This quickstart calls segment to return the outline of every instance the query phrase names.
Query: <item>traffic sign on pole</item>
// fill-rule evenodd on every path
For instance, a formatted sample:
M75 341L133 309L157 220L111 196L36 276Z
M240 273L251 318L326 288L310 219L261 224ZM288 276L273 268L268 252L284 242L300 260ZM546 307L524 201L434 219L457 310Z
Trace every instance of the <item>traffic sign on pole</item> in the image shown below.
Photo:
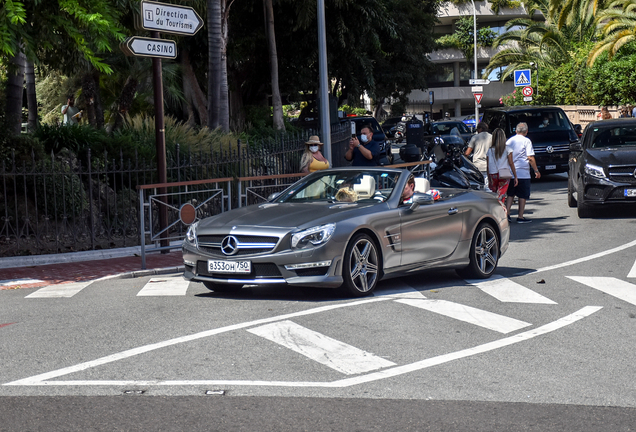
M486 85L490 84L491 81L488 79L469 79L469 85Z
M523 96L528 97L532 96L533 92L533 88L529 86L527 86L523 88L522 91Z
M121 46L122 51L127 55L132 56L150 57L172 59L176 58L177 52L176 42L171 40L151 38L133 36L127 38Z
M522 70L515 70L514 73L514 85L517 87L521 87L530 86L531 84L531 76L530 69L526 69Z
M140 24L142 29L166 33L191 36L197 33L199 29L203 26L203 21L193 8L188 6L181 6L145 0L141 2L141 11Z
M483 95L483 93L474 93L474 97L478 105L479 103L480 105Z

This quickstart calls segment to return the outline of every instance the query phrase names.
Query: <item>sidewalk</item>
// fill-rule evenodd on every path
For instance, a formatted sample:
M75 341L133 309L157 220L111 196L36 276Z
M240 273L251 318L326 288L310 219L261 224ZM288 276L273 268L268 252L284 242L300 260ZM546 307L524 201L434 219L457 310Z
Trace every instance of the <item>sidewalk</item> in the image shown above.
M146 255L146 270L141 270L141 257L137 254L114 258L102 259L92 259L86 255L78 256L73 260L61 263L50 264L46 263L46 255L39 260L43 265L38 264L38 257L30 257L35 265L26 267L0 268L0 290L7 289L33 288L72 282L78 282L109 278L136 277L157 274L162 274L183 272L183 264L181 250L176 250L166 254L153 253Z

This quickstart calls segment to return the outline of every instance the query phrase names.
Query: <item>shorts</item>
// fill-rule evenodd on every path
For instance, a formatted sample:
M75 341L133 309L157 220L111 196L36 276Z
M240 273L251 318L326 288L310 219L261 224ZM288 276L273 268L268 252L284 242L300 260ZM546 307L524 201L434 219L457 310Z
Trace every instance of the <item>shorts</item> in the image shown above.
M514 186L514 179L511 179L507 192L507 197L517 197L523 199L529 199L530 195L531 185L531 179L518 179L518 183L517 186Z

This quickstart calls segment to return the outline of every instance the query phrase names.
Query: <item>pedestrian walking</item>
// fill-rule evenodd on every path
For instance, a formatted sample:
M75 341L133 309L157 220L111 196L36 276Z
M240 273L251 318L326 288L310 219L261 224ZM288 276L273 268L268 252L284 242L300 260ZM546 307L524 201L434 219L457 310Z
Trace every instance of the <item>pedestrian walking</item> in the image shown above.
M496 128L492 134L492 144L487 153L487 168L489 180L488 184L491 190L496 193L502 205L505 206L505 198L511 181L514 186L518 185L517 175L512 154L512 149L506 145L506 138L505 133L501 128ZM507 168L509 171L508 175L503 175Z
M528 223L532 221L524 217L526 203L530 196L531 186L531 177L530 168L533 170L537 179L542 177L537 167L534 155L534 150L531 141L527 138L528 128L527 123L521 122L516 125L516 135L509 139L506 144L512 151L512 156L516 172L517 183L509 187L507 192L506 207L509 222L511 221L510 210L515 196L518 198L518 212L517 223Z
M477 167L484 177L485 186L488 187L487 153L492 143L492 136L488 131L489 127L487 123L483 122L479 122L476 129L478 134L472 136L465 152L466 157L473 153L472 163Z

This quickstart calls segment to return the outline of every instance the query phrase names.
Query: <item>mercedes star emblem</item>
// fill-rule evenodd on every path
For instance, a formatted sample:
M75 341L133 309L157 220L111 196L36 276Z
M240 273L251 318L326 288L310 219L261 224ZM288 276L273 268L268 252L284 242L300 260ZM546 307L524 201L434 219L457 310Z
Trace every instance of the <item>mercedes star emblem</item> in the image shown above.
M239 243L238 239L234 236L227 236L222 240L221 247L222 252L226 255L233 255L237 253L239 249L238 247Z

